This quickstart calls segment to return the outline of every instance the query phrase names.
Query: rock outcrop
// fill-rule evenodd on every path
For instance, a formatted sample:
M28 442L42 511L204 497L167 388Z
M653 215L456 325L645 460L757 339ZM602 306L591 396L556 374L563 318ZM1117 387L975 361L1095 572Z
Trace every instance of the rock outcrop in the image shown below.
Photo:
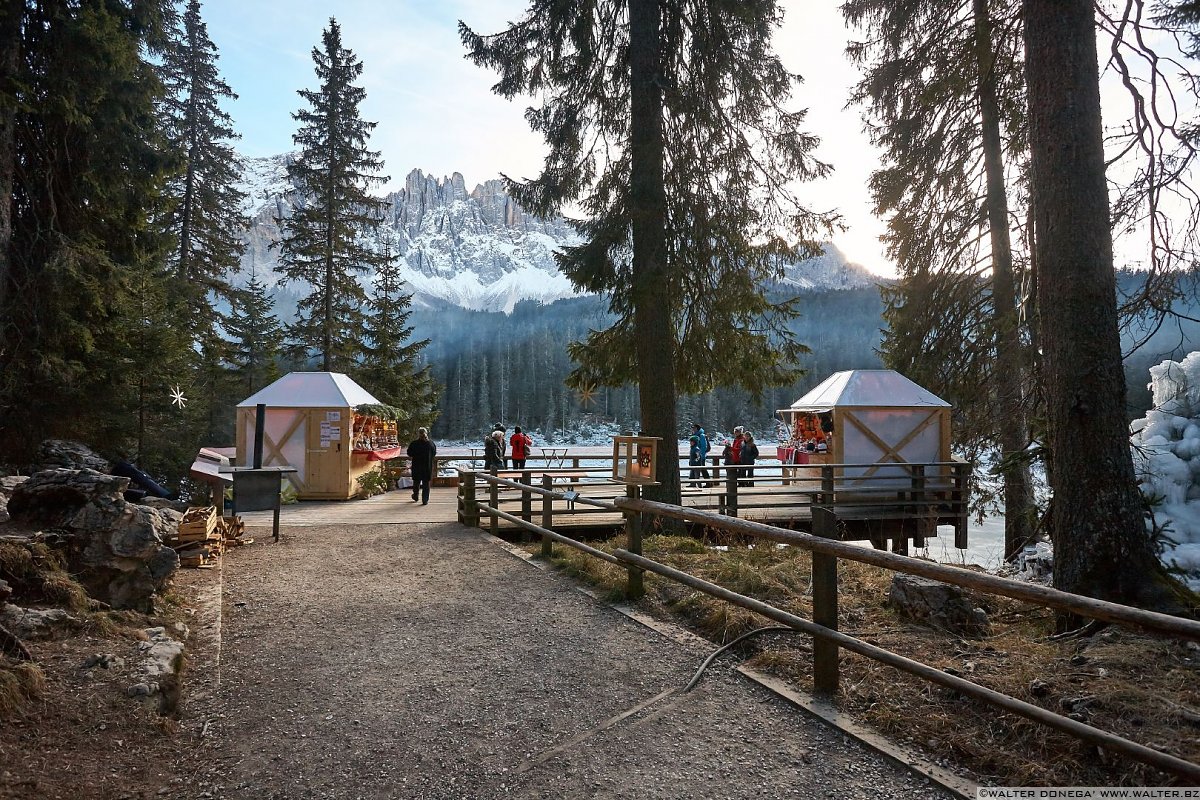
M38 459L39 469L44 470L59 468L76 469L88 469L105 473L111 470L109 462L101 456L82 443L66 440L48 439L43 441L39 447Z
M127 478L103 474L90 469L53 469L37 473L15 488L7 507L15 521L56 530L66 537L69 567L92 597L115 607L150 611L153 605L153 596L179 566L178 555L163 543L164 537L176 529L180 515L176 511L156 509L127 502L122 496L129 483Z
M28 640L51 637L58 629L76 629L81 621L61 608L41 609L23 608L10 603L0 604L0 625L22 639Z

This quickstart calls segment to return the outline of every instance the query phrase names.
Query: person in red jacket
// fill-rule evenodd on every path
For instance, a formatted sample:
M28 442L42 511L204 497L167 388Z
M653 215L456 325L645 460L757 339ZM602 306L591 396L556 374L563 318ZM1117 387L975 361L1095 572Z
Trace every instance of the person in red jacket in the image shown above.
M524 469L529 450L533 443L531 437L523 432L520 426L516 426L513 434L510 438L511 465L514 470Z

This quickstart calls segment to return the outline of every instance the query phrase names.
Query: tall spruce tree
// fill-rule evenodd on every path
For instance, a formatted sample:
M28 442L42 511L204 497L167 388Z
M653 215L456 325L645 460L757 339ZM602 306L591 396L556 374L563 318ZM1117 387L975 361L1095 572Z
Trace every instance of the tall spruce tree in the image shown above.
M0 315L0 451L15 461L27 458L38 441L48 436L79 436L108 452L129 449L138 430L137 371L156 368L136 361L141 299L155 293L157 288L139 281L153 276L162 254L162 239L150 221L156 216L167 165L154 111L162 87L144 53L161 42L163 6L155 1L130 4L87 1L37 0L25 5L14 150L17 169L12 190L12 235L9 250L11 292Z
M12 197L15 166L16 125L20 90L19 82L22 48L22 24L25 16L26 0L3 0L0 4L0 198ZM0 314L4 311L7 298L10 292L12 276L9 248L12 229L12 203L0 203Z
M289 281L306 282L312 289L298 304L298 319L286 329L293 346L320 357L321 370L351 370L361 355L365 328L364 306L367 298L357 276L384 265L387 258L369 247L363 237L380 227L387 203L368 194L369 187L385 182L379 153L366 148L375 123L363 121L358 110L366 91L355 83L364 68L352 51L343 47L340 28L333 17L322 37L322 47L311 50L319 85L317 90L298 90L309 106L292 115L301 125L293 140L301 152L287 167L293 187L302 200L287 218L278 220L282 228L279 272Z
M237 97L219 75L216 48L208 36L199 0L188 0L183 14L177 17L176 29L164 53L160 70L166 92L161 108L167 141L179 163L179 171L166 188L172 204L163 223L173 242L168 261L174 276L174 302L180 306L179 319L187 324L195 346L217 335L220 322L216 300L232 303L234 291L229 282L229 275L237 270L246 245L239 234L247 224L241 206L245 196L237 187L242 163L230 143L238 138L229 115L220 104Z
M878 214L888 216L887 247L902 277L897 286L885 288L887 328L882 346L885 362L946 396L961 410L956 419L956 443L970 458L998 451L1003 487L1006 556L1013 556L1032 538L1037 514L1026 455L1031 438L1027 393L1030 371L1016 300L1006 159L1017 163L1016 177L1027 160L1024 135L1024 85L1021 75L1019 30L1012 25L1017 10L1008 0L907 0L850 0L842 8L847 20L861 28L865 39L850 46L849 55L865 69L853 98L866 106L871 139L883 150L883 166L873 174L870 186ZM991 506L991 492L978 492L986 508Z
M828 167L810 156L817 140L802 130L804 114L786 105L798 78L785 70L770 47L781 13L775 0L720 4L699 0L603 0L576 4L534 0L523 19L498 34L482 37L460 22L461 37L473 62L500 71L494 91L510 99L526 93L543 101L526 116L550 147L541 176L524 184L509 180L509 189L525 207L546 215L577 199L589 220L578 225L586 242L561 254L560 269L582 290L608 294L616 323L569 347L577 366L571 378L573 386L639 384L642 430L670 444L659 450L657 499L679 502L679 475L674 443L680 434L675 412L676 393L705 391L723 383L740 383L757 394L766 386L792 381L803 349L783 324L795 311L794 303L770 303L762 288L786 260L809 253L812 239L831 233L833 217L808 211L787 188L790 182L826 175Z
M273 311L273 301L265 286L256 273L252 273L248 283L236 296L225 326L231 340L229 360L240 388L249 396L278 377L277 363L284 338L283 329Z
M409 427L430 426L436 418L440 393L427 364L423 363L422 352L429 344L429 340L409 341L413 331L409 321L412 295L405 293L397 259L393 254L390 240L385 240L385 250L376 275L372 294L369 300L365 328L364 355L357 373L378 399L409 413Z
M1043 314L1040 327L1052 468L1049 479L1055 495L1052 508L1056 588L1103 599L1157 608L1180 609L1195 603L1164 571L1146 529L1132 465L1124 407L1125 383L1118 330L1115 281L1098 72L1094 9L1090 0L1023 0L1024 31L1039 305L1054 312Z

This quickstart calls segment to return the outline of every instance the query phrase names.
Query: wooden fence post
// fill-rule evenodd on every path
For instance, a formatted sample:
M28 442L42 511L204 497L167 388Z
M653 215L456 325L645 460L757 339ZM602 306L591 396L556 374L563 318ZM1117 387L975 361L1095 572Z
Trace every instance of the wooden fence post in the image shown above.
M492 509L497 509L499 501L499 484L490 481L489 502ZM499 517L493 510L490 514L490 533L494 536L498 536L499 529L498 525ZM491 474L495 475L496 471L494 467Z
M541 527L548 530L552 530L553 520L553 498L547 494L542 496L542 512ZM552 556L552 549L553 541L547 536L543 534L541 544L541 556L548 559ZM552 490L553 480L551 474L542 474L542 488L548 492Z
M965 508L967 495L967 483L970 464L955 464L952 470L953 488L951 492L951 503L956 515L954 542L955 547L961 549L968 548L967 512Z
M642 555L642 532L641 515L635 512L625 511L625 525L627 537L627 547L628 551L637 555ZM644 574L641 568L629 565L628 570L626 595L630 599L640 599L644 594ZM640 498L640 486L629 484L626 489L626 494L629 499L636 500Z
M739 472L737 467L727 465L725 468L725 496L724 511L727 515L737 517L738 515L738 507L737 488Z
M532 506L531 504L532 496L529 490L531 479L531 473L528 469L524 469L521 474L521 482L526 488L522 488L521 505L521 518L527 522L532 522ZM523 536L523 541L527 540L527 536Z
M463 522L470 527L477 527L479 523L479 514L476 502L476 472L472 470L461 473L460 486L463 499Z
M813 622L832 630L838 629L837 556L812 552L812 576ZM813 671L815 692L831 696L837 694L839 681L839 647L829 640L813 637ZM813 506L813 534L825 538L836 539L836 518L830 507Z
M913 547L925 547L925 541L924 532L929 521L936 518L936 513L932 506L926 504L926 479L925 466L921 464L916 464L911 467L912 479L912 490L911 495L914 502L914 515L918 517L917 521L918 529L914 534L913 541ZM905 546L904 554L908 554ZM936 532L936 525L933 530Z

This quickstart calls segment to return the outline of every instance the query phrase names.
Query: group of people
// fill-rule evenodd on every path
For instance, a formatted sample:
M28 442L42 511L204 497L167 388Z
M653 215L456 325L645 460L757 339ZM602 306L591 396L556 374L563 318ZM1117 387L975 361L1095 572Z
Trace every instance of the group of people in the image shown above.
M726 466L743 466L752 467L759 458L759 450L752 433L737 425L733 430L734 438L725 442L722 452L722 463ZM699 423L692 423L693 432L689 439L689 454L690 478L694 481L710 481L709 470L705 468L707 455L712 447L703 428ZM754 469L742 470L740 485L753 485L753 475Z
M505 433L507 429L498 423L484 442L484 465L486 470L493 472L506 469L506 462L511 458L511 468L515 470L524 469L533 443L532 437L522 431L521 426L516 426L512 435L508 440L506 449Z

